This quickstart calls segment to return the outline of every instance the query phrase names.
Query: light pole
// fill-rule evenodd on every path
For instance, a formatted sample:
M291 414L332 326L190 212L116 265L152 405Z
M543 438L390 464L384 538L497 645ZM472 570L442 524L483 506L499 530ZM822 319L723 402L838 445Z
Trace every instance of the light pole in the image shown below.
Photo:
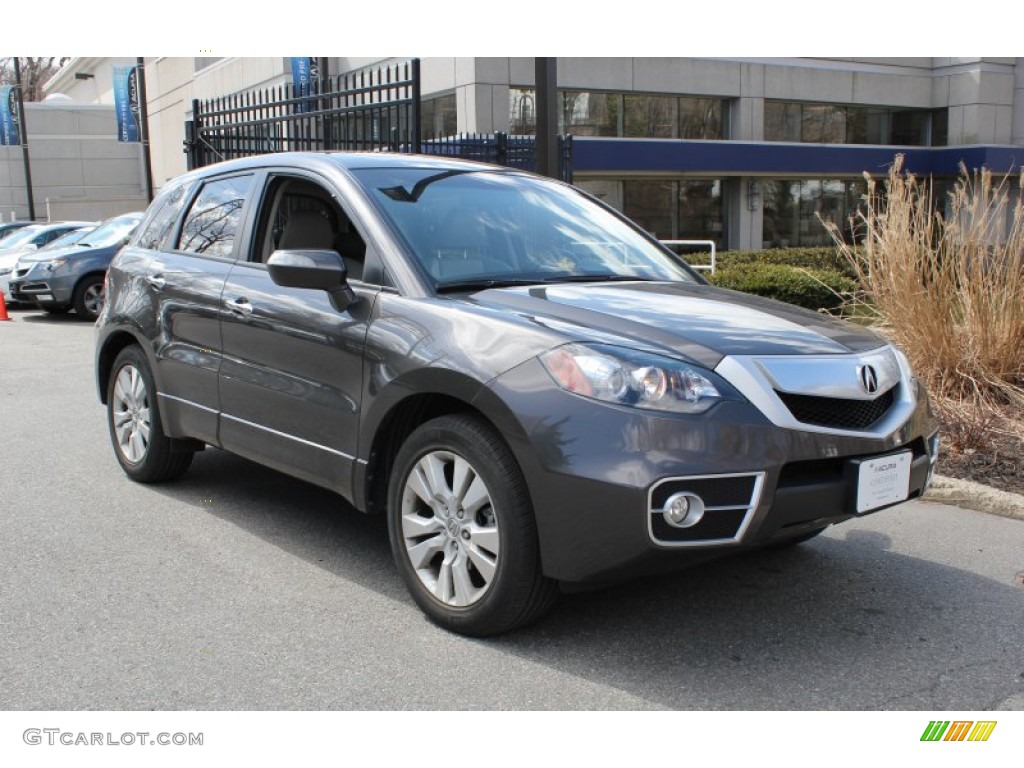
M27 133L27 125L23 99L23 88L22 84L20 62L18 57L14 57L15 79L16 84L19 122L19 139L22 147L24 171L29 214L29 219L35 221L35 210L34 197L32 185Z

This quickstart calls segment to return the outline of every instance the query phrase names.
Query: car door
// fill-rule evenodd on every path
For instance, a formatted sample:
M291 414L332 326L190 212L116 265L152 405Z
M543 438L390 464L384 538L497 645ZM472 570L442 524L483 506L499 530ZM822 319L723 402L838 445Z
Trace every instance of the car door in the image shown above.
M210 178L191 188L184 188L173 194L149 223L137 243L154 248L142 282L154 309L149 315L157 318L157 328L152 330L161 400L161 411L170 434L187 435L218 446L219 374L222 351L220 321L222 293L227 274L246 241L243 225L255 185L253 173Z
M264 181L248 260L239 260L229 272L223 294L222 321L223 361L220 373L221 441L227 449L337 491L351 499L352 472L356 456L365 337L378 287L360 281L366 250L365 241L339 202L340 197L327 181L315 176L283 171L268 173ZM343 311L335 309L325 291L282 287L272 281L265 262L275 249L327 248L343 254L357 299Z

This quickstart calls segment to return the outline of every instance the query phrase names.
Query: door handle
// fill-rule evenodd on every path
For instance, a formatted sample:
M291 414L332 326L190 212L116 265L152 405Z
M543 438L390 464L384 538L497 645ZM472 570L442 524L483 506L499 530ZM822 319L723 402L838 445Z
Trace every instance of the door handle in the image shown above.
M250 316L253 310L252 305L247 298L239 297L233 300L227 301L226 304L228 310L236 314L246 317Z
M148 284L158 291L163 289L166 284L166 280L161 273L156 275L147 275L145 278Z

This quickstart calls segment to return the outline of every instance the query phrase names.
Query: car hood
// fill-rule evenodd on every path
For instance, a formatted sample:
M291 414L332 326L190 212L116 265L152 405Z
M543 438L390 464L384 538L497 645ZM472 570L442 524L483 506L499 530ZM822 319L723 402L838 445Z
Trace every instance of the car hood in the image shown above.
M60 257L73 256L79 254L96 253L107 249L76 245L72 245L62 248L30 251L20 256L19 263L25 264L52 260Z
M707 285L653 282L564 284L490 289L476 293L466 299L483 307L514 312L575 339L670 351L713 369L726 355L814 355L851 353L875 349L887 343L880 336L855 325L780 302Z

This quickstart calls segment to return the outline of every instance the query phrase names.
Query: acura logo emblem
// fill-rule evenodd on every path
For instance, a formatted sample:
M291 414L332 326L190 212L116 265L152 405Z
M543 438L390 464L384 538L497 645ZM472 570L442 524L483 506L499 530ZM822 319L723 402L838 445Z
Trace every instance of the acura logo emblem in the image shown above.
M874 367L870 365L858 366L858 375L861 387L867 394L875 394L878 390L878 376Z

